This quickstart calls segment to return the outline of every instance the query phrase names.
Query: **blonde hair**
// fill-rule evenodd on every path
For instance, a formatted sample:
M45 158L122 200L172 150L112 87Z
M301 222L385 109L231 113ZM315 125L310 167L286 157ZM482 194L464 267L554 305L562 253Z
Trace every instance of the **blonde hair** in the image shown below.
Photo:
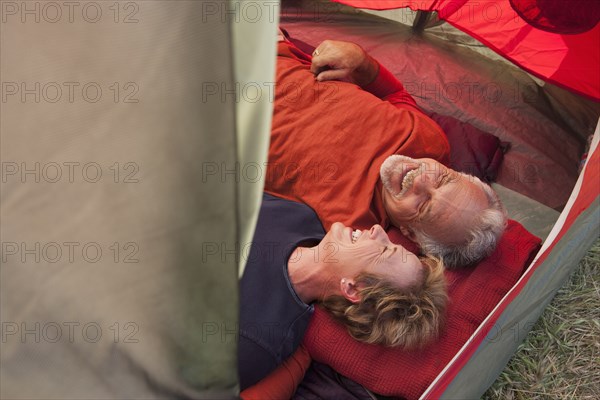
M402 288L382 276L364 273L355 278L360 299L359 303L353 303L341 295L328 296L321 304L340 322L345 325L351 336L362 342L391 346L400 346L407 349L419 347L439 336L443 323L447 300L446 283L443 272L443 264L439 259L430 257L419 258L423 266L421 279L411 287Z

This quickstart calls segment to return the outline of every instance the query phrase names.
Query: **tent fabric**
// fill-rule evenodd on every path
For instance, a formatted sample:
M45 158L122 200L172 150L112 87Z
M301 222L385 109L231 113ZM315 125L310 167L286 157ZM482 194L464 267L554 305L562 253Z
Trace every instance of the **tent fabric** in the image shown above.
M600 20L600 2L596 1L582 0L572 0L566 5L564 1L558 0L510 0L511 7L517 12L519 16L529 24L537 28L542 30L560 34L575 34L584 32L593 29Z
M2 247L0 306L2 338L0 357L0 397L13 399L186 398L224 399L237 397L236 331L238 310L238 242L245 232L252 232L252 207L244 205L250 200L234 165L265 165L259 143L267 143L270 101L259 107L239 106L244 99L234 82L272 82L274 63L276 21L233 28L234 15L221 19L226 2L149 2L125 3L118 9L111 3L91 3L84 14L75 6L72 22L66 7L60 20L49 22L40 17L54 18L55 14L44 14L43 3L3 3L0 39L3 101L0 105L2 177L0 196ZM247 48L261 48L266 59L247 54ZM242 51L231 44L242 36L245 43ZM263 194L260 180L255 190Z
M276 43L273 39L277 34L279 14L273 12L274 2L258 2L250 0L232 0L228 9L225 2L213 12L207 12L216 4L208 2L204 7L204 14L210 14L213 18L222 20L223 11L231 10L236 12L231 16L236 23L231 24L232 39L234 87L238 96L235 101L236 113L236 141L237 161L234 167L226 167L235 171L237 186L237 210L240 226L238 242L241 249L249 245L252 241L260 207L266 174L266 164L273 107L272 89L275 78L275 67ZM246 261L245 257L239 257L239 276L242 276ZM258 23L250 10L258 16L270 16ZM219 97L223 95L222 90L218 90ZM250 43L258 44L251 47Z
M600 75L597 70L600 63L600 25L597 20L599 6L597 2L587 2L577 10L577 4L570 3L564 13L587 12L587 18L579 19L586 30L580 33L571 33L575 28L570 28L568 33L562 34L540 29L527 22L533 18L523 19L522 15L533 13L533 9L523 5L531 1L492 0L477 2L446 0L333 0L354 7L380 10L407 7L414 10L437 11L440 18L446 21L475 38L503 56L540 78L558 85L600 102ZM558 7L551 1L537 2L537 8L555 11ZM548 25L550 20L546 19L540 23ZM590 28L595 19L596 25Z

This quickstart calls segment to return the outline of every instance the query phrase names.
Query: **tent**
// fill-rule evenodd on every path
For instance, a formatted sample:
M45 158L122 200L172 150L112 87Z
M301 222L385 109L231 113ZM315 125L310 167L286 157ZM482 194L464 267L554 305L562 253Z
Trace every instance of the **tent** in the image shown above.
M534 28L511 9L508 1L473 2L348 1L344 4L371 9L409 7L420 12L393 11L376 14L387 19L375 20L344 6L321 2L305 3L282 14L282 25L302 40L317 45L319 38L330 37L358 42L386 66L399 66L394 71L423 109L457 117L512 143L495 187L506 204L512 219L520 220L531 231L546 241L523 275L423 393L422 398L478 398L496 378L545 307L599 233L598 199L600 181L597 149L598 135L598 107L600 54L598 50L600 24L580 34L564 34ZM561 156L548 149L557 139L561 144L560 150L565 156L573 139L559 139L560 128L535 116L536 109L546 115L576 112L572 101L582 104L596 104L586 127L573 128L586 136L595 132L588 158L580 174L575 171L576 157L557 169ZM493 87L503 93L486 102L485 93L478 98L465 94L467 85L474 82L488 88ZM422 35L404 32L399 22L414 25L417 30L432 24ZM548 97L562 99L562 105L550 105L536 94L538 90L547 93ZM536 79L545 79L593 101L589 102ZM518 92L523 87L535 87L533 91L504 99L502 94ZM441 25L423 12L433 12L453 26ZM536 128L532 137L523 138L525 132L531 132L527 126ZM415 54L426 61L406 60ZM487 61L475 54L473 49L485 55ZM520 198L514 196L514 191L527 195ZM526 102L535 107L520 107ZM509 119L517 118L517 123L510 123ZM559 43L565 49L556 51Z
M519 68L470 50L482 46L442 24L419 35L391 20L373 16L334 3L308 2L298 9L296 1L280 10L278 1L220 1L57 4L2 2L1 47L2 100L0 104L2 148L1 216L2 226L0 396L6 398L231 398L237 395L236 359L237 281L252 234L262 189L272 106L268 95L273 79L276 29L280 14L291 33L310 43L330 34L360 42L385 63L425 42L436 52L423 53L421 66L438 64L465 64L478 76L497 76L513 91L497 98L494 84L479 93L504 114L503 127L466 95L474 80L439 81L439 87L421 84L440 70L419 68L419 64L400 64L396 74L430 74L407 82L420 105L435 105L439 113L456 116L513 143L500 172L498 186L513 217L546 241L523 275L429 387L423 398L471 398L479 396L499 373L529 329L599 233L600 162L598 116L598 23L584 32L565 31L548 33L548 22L519 1L497 0L478 3L485 18L470 21L468 10L478 14L474 4L464 1L344 1L353 6L369 8L402 7L439 12L440 17L516 63ZM595 133L580 173L578 169L587 137ZM494 12L519 22L512 32ZM421 13L416 26L431 24ZM393 42L397 53L386 52Z
M538 29L520 17L509 1L464 2L424 1L360 1L342 0L343 4L370 9L409 7L420 12L398 10L375 14L386 19L372 18L342 5L323 2L303 2L282 12L282 25L301 40L315 45L324 38L355 41L387 66L396 66L395 73L423 109L456 117L512 143L512 147L507 153L495 187L504 201L512 218L522 222L529 230L545 240L542 247L516 283L422 394L422 398L477 398L491 385L548 303L599 234L600 220L598 213L600 182L597 148L599 137L598 104L600 83L599 64L600 26L597 21L584 32L562 34L550 29ZM575 157L556 169L577 135L589 136L593 134L591 149L580 173L575 166L580 161ZM592 110L586 126L572 127L570 135L564 135L556 125L542 120L570 114L581 122L586 119L576 109L589 106ZM485 91L470 96L465 88L474 82L502 93L486 99ZM406 33L401 22L419 30L431 24L422 34ZM405 61L416 54L422 60ZM437 22L437 18L447 21L453 26ZM597 15L592 5L586 12ZM548 149L556 142L558 152ZM435 10L438 16L424 15ZM505 96L506 92L519 95ZM573 154L582 154L582 148Z

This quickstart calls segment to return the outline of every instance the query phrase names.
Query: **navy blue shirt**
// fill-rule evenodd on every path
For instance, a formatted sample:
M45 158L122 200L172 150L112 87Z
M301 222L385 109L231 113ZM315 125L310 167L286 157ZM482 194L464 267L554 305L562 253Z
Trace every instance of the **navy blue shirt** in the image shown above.
M264 194L255 233L240 286L240 332L238 350L238 367L241 390L256 383L271 372L297 349L301 341L313 311L313 306L303 303L294 290L288 276L288 262L295 262L290 257L294 249L302 245L313 246L321 240L325 233L316 213L306 205Z

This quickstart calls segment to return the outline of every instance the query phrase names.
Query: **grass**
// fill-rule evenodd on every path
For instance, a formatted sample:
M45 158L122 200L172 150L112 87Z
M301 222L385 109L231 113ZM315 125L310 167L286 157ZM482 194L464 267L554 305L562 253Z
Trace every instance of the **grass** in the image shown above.
M483 400L580 399L600 399L600 239L595 244L581 261L578 269L558 293L496 381L483 396Z

